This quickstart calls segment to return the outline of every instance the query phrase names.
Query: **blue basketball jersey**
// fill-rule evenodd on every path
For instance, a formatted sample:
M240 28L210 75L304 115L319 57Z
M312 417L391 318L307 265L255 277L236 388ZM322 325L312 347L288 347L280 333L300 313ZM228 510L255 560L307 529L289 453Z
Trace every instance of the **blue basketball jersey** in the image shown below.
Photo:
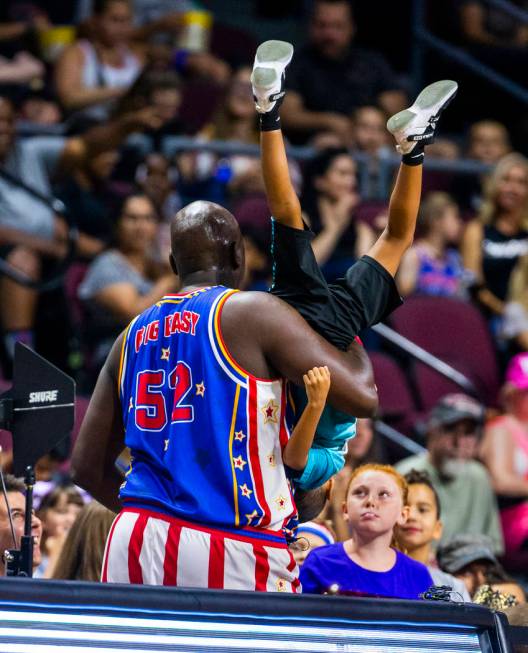
M120 363L119 384L126 444L131 450L132 463L119 493L122 502L142 507L155 507L182 519L227 529L242 528L262 536L279 537L295 511L282 460L282 450L290 437L286 421L286 388L283 379L269 381L256 378L241 368L231 356L222 337L220 323L222 307L236 291L219 286L167 296L132 321L125 335Z

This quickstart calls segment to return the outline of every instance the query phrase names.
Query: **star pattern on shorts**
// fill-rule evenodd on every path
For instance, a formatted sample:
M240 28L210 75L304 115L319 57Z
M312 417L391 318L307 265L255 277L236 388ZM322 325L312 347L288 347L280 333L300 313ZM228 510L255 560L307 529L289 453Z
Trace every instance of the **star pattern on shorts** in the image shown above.
M271 423L278 423L278 415L279 407L273 399L270 399L265 406L260 409L264 417L264 424Z
M286 508L287 503L287 499L281 495L280 495L274 500L279 510L285 510Z
M271 453L269 453L267 457L268 463L270 467L276 467L276 460L275 455L272 451Z
M237 432L235 432L234 437L234 439L240 442L242 442L245 438L246 437L245 433L241 430Z
M282 578L278 578L276 581L276 590L279 592L285 592L287 589L287 582L286 580Z
M242 496L249 499L250 498L253 491L248 487L246 483L244 483L244 484L240 486L240 491L241 489Z
M203 380L201 383L195 384L196 386L196 395L199 396L204 397L205 391L205 386Z
M164 451L167 451L168 449L169 443L169 439L165 439L164 442Z
M238 456L233 458L233 462L235 469L243 470L248 461L243 460L243 459L241 455Z
M250 514L245 514L246 520L247 518L247 525L250 525L254 518L258 517L258 513L255 508Z
M161 360L169 361L170 351L170 347L166 347L168 348L162 348Z

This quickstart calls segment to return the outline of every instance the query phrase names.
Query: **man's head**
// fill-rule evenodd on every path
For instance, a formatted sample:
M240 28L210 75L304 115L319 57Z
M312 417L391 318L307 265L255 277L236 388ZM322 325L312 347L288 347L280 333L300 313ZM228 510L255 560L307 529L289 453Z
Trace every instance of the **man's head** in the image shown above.
M375 154L383 147L387 144L386 117L382 110L374 106L364 106L357 109L354 113L352 117L354 129L354 140L356 147L360 150L371 154Z
M500 122L488 120L484 120L473 124L470 129L469 133L468 156L486 164L494 165L504 156L511 151L511 145L509 135L505 126Z
M171 223L171 266L183 284L192 283L191 276L197 283L216 283L237 288L243 277L245 265L243 241L238 223L228 210L215 203L204 201L195 201L177 212Z
M0 96L0 163L5 160L14 142L15 136L15 115L14 108L10 100L6 97Z
M351 44L354 35L355 29L351 5L348 0L315 0L310 25L310 40L318 52L324 57L330 59L340 59L345 55Z
M432 409L427 425L427 445L432 464L447 478L452 477L465 462L475 456L484 416L483 406L470 397L461 393L445 395Z
M472 596L480 585L490 582L489 573L494 570L494 576L504 574L493 552L493 544L490 538L484 535L468 534L462 534L454 537L446 544L440 547L437 552L437 560L441 569L463 580L469 592Z
M4 553L7 549L19 548L21 539L24 532L25 512L25 489L24 485L21 481L10 475L5 475L5 482L8 501L15 534L16 546L13 540L10 524L8 509L3 494L0 494L0 575L5 574ZM42 526L40 521L34 514L32 517L32 534L34 539L33 568L37 567L41 561L40 542L42 534Z

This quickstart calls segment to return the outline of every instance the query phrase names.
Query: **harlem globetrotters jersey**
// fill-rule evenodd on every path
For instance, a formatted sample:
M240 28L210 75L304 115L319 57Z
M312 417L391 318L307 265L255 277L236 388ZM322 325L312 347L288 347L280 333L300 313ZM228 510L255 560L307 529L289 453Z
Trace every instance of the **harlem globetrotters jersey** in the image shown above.
M223 305L235 291L218 285L182 294L169 295L134 319L129 326L124 340L120 363L119 382L126 444L131 450L132 461L119 495L125 505L162 510L181 519L226 529L243 528L261 537L281 538L295 509L282 461L282 450L290 437L286 421L286 383L282 380L261 380L244 371L231 356L222 337L220 322Z

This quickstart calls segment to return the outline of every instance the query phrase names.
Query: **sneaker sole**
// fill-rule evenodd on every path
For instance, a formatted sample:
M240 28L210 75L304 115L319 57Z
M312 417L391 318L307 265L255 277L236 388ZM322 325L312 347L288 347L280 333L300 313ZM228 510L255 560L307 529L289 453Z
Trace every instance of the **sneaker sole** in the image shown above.
M400 131L405 130L412 121L423 111L434 112L433 117L437 118L455 96L458 88L458 84L451 80L443 80L434 83L423 89L416 99L412 106L396 114L389 119L387 123L387 128L389 132L394 133Z
M257 48L255 59L255 67L251 76L251 82L256 86L264 88L270 88L276 83L278 75L277 67L281 67L285 68L290 62L292 58L294 49L290 43L283 41L271 40L263 43ZM272 64L271 67L265 65Z

